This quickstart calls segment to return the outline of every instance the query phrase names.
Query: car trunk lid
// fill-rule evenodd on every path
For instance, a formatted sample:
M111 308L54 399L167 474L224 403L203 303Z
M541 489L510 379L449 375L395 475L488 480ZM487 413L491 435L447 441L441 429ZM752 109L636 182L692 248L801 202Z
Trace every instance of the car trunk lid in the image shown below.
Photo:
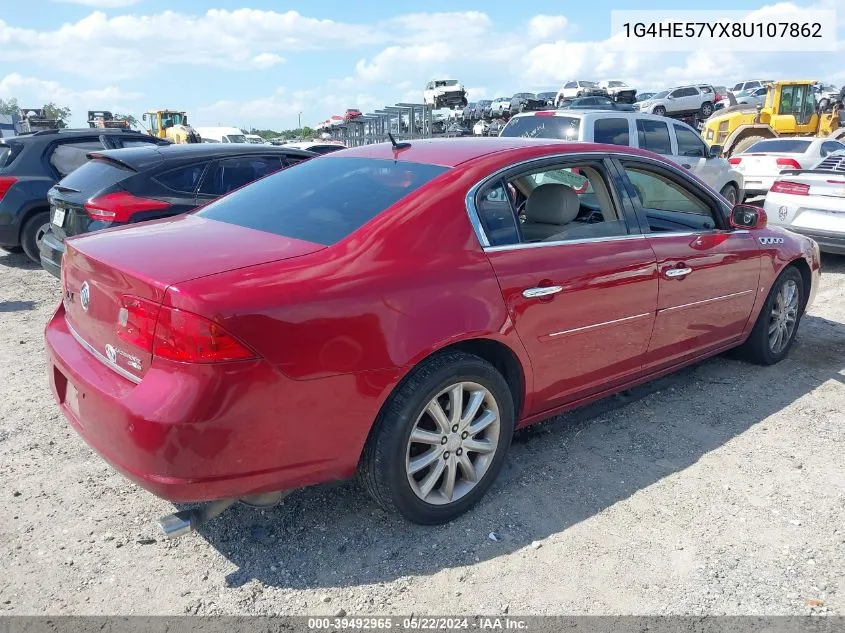
M100 231L68 240L62 269L63 281L63 301L67 322L79 342L126 378L137 381L146 373L152 360L151 352L133 346L118 336L118 328L122 323L122 310L132 298L139 298L157 306L163 304L168 287L172 284L235 269L304 255L321 250L325 246L207 219L187 215L121 228ZM185 243L186 227L191 238L189 244Z

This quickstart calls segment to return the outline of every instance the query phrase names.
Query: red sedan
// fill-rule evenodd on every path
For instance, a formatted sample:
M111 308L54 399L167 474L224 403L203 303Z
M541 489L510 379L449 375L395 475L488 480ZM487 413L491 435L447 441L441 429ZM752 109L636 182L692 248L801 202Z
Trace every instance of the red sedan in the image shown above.
M155 494L175 502L235 499L360 475L377 501L417 523L443 523L477 503L498 473L516 429L738 346L755 363L776 364L790 351L801 317L816 291L820 270L818 246L810 239L767 225L762 208L730 205L691 174L653 154L625 147L518 138L487 138L372 145L331 154L266 177L188 215L93 234L69 241L63 269L62 300L45 331L53 394L73 427L116 468Z

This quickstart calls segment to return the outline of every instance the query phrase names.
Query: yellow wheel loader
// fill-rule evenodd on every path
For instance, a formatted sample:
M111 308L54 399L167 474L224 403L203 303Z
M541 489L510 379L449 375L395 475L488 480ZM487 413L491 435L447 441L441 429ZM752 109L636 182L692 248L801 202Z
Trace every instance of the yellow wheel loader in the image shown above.
M148 125L148 133L159 138L166 139L178 144L195 143L201 143L201 136L188 124L186 113L181 111L159 110L144 113L142 118Z
M840 122L840 103L831 104L826 98L817 103L814 90L815 81L777 81L769 85L764 105L758 108L752 105L736 105L717 111L705 121L702 136L709 146L720 146L725 157L745 150L760 140L786 136L806 136L829 137L839 140L845 137L845 129Z

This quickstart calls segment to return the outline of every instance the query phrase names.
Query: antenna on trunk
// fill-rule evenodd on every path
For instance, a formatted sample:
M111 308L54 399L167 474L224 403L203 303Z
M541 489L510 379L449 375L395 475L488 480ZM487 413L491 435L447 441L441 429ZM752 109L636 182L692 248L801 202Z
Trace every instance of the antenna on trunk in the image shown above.
M391 132L388 132L387 135L392 145L394 150L398 150L405 149L411 147L411 144L408 142L397 142Z

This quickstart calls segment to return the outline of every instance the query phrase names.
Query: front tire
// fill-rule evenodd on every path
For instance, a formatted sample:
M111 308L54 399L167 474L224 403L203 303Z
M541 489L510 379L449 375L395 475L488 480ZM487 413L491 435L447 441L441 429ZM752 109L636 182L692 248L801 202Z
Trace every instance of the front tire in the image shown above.
M703 118L707 118L712 115L713 111L713 104L710 102L706 102L701 105L700 109L700 113Z
M39 246L41 239L49 228L50 220L49 212L44 211L37 213L28 219L24 225L21 232L21 247L29 259L36 263L40 263L40 257Z
M386 510L398 512L407 519L417 524L441 524L452 520L470 509L485 493L500 471L513 434L515 418L512 394L504 378L490 363L476 356L460 352L447 352L432 357L417 367L391 397L380 415L362 456L361 477L370 495Z
M763 365L771 365L779 362L785 358L794 342L805 304L805 290L802 276L794 266L789 266L782 272L773 285L747 341L740 349L743 356L752 363Z
M652 113L659 116L665 116L666 114L666 108L662 106L657 106L653 109Z

